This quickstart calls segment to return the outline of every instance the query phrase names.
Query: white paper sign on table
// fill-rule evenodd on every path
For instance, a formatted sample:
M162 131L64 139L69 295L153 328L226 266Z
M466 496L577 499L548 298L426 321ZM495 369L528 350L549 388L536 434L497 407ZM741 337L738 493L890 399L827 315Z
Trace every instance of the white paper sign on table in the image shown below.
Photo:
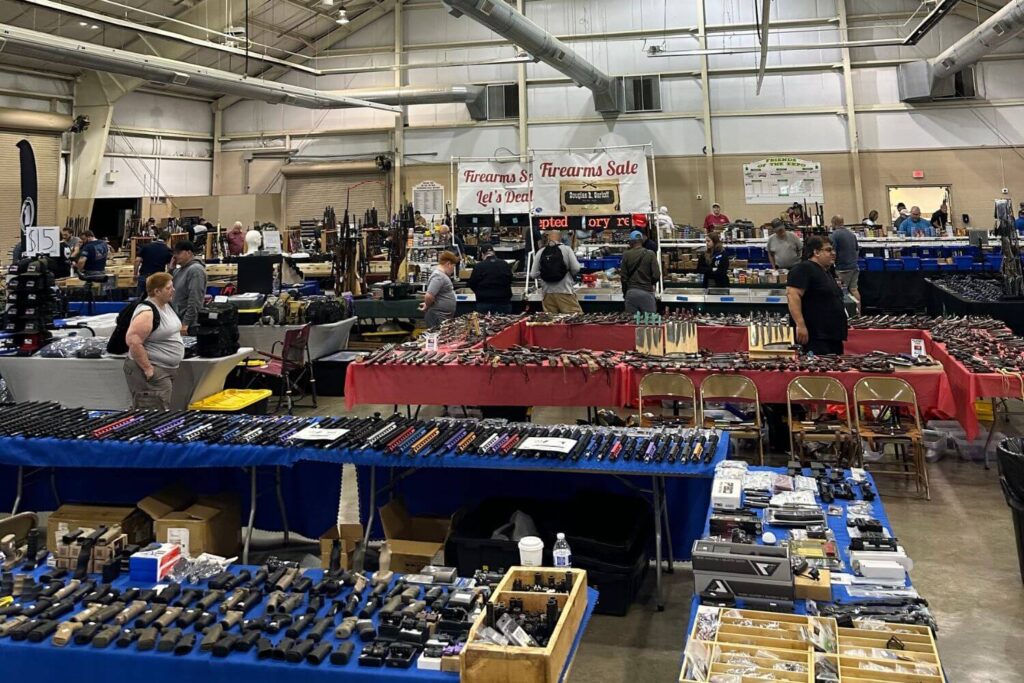
M576 439L544 437L532 437L524 440L517 446L517 450L522 450L551 452L567 454L578 444Z
M347 429L331 429L321 428L314 426L309 426L295 433L291 438L292 440L313 441L334 441L350 431Z

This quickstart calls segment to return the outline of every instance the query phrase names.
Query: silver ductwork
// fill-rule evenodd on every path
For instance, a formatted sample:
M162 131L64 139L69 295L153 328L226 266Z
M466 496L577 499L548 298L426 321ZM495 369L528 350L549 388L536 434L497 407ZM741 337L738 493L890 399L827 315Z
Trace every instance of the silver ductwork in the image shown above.
M0 130L4 130L24 132L37 132L60 133L68 130L72 124L72 116L62 114L0 107Z
M563 42L528 19L503 0L443 0L453 16L459 17L465 14L573 80L578 85L590 89L593 93L596 109L601 112L620 112L622 99L621 82L609 76L588 62Z
M220 70L197 66L178 61L95 45L5 24L0 27L0 51L43 60L51 60L95 70L139 78L159 84L186 86L272 103L320 109L369 107L398 113L400 109L396 107L297 86L251 78Z
M1018 36L1024 29L1024 0L1012 0L987 20L935 58L903 64L898 67L898 78L900 97L903 102L924 102L933 100L940 91L944 82L977 62L1000 46Z
M484 86L466 85L445 86L406 86L394 88L353 89L337 92L346 96L388 105L403 106L426 104L463 103L467 106L471 117L475 120L487 120L486 103L486 90Z

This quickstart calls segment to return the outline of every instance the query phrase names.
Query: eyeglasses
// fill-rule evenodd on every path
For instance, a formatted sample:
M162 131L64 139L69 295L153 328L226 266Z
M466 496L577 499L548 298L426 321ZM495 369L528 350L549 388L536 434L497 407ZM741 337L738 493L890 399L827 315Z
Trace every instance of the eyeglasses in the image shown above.
M830 252L834 252L834 248L830 246L826 247L822 247L819 251Z

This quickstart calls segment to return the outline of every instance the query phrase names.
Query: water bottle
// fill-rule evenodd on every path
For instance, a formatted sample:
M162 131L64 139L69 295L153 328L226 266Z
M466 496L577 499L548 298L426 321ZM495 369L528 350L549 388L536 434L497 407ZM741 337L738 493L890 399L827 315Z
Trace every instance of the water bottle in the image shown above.
M572 566L572 553L569 545L565 539L565 533L558 533L556 537L557 539L553 547L552 551L554 566L558 568L568 568Z

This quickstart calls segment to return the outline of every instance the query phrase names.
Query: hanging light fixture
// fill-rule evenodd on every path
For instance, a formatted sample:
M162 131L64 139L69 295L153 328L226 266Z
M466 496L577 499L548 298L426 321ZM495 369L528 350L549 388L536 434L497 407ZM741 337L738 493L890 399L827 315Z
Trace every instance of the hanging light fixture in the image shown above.
M345 9L340 9L338 12L338 16L336 20L336 24L344 25L349 23L349 18L347 17L347 13Z

